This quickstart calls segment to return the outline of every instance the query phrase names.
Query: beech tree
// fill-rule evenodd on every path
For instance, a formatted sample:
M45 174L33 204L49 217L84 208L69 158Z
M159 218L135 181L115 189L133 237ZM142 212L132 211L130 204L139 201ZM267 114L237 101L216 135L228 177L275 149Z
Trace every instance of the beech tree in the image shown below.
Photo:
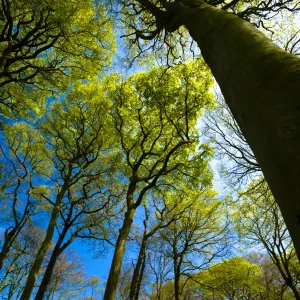
M3 268L0 273L0 294L7 299L19 299L23 291L29 271L35 259L35 257L45 235L45 233L41 228L31 226L22 229L22 230L14 242L6 260ZM77 295L83 296L90 285L91 277L85 274L83 266L79 259L78 255L72 251L67 251L60 256L56 264L50 280L44 299L54 299L54 296L59 297L63 297L63 299L70 299ZM50 259L54 244L52 243L49 250L46 255L46 262ZM38 288L42 279L39 275L35 288ZM47 263L43 263L42 268L43 272L46 268Z
M163 254L166 253L167 245L162 239L158 239L155 243L152 244L150 249L148 261L149 271L152 275L153 280L150 287L152 292L149 298L151 299L160 300L165 298L163 296L165 291L164 287L170 280L170 273L173 269L172 262L172 258Z
M105 220L113 216L109 209L115 205L115 201L111 200L110 196L107 192L95 189L88 191L91 184L102 186L100 182L94 181L89 179L90 182L86 181L81 191L77 185L73 186L73 191L69 190L61 206L60 215L56 224L56 231L58 235L58 239L56 243L54 243L52 252L48 263L46 263L45 271L34 299L43 299L46 294L48 287L51 282L56 267L62 255L76 239L84 239L92 240L94 239L98 241L98 247L105 248L105 243L107 236L105 229ZM62 268L61 273L65 272ZM101 240L103 243L99 244Z
M209 299L219 300L228 299L232 300L239 299L247 299L251 300L258 299L266 299L260 297L265 287L260 283L262 274L259 264L251 263L240 257L234 257L211 265L206 269L192 275L187 282L185 277L183 276L179 284L182 290L182 299L194 300L199 299L211 300ZM150 299L161 300L169 300L174 299L175 290L174 289L174 283L170 281L161 287L160 295L154 292L150 295Z
M188 195L192 192L183 187L182 188L179 183L174 186L163 186L162 189L158 187L149 195L147 203L144 204L145 213L145 217L143 221L143 233L140 238L140 242L137 260L134 266L130 287L129 300L138 300L141 286L145 272L146 265L148 264L147 255L149 248L154 247L150 244L154 244L158 243L160 233L168 229L174 222L179 221L184 214L192 205L192 201Z
M250 242L250 245L262 245L278 270L284 281L293 293L295 299L300 299L300 294L299 285L300 281L299 272L300 268L298 259L287 229L278 207L266 183L257 185L255 181L249 185L247 190L242 195L240 200L237 204L238 207L233 216L236 222L236 226L244 241Z
M261 169L253 153L233 116L221 95L217 93L215 101L214 109L207 112L205 116L205 137L211 141L214 147L215 157L218 161L221 175L233 189L237 190L242 186L252 180L262 175ZM264 180L263 176L261 179Z
M244 259L251 263L259 266L262 272L262 276L261 277L260 282L263 286L263 289L260 294L260 299L294 299L293 293L288 287L282 277L276 266L271 259L268 254L264 252L260 253L253 251L243 256Z
M226 2L222 0L193 1L189 0L175 1L163 1L137 0L135 1L122 1L124 8L124 22L127 29L126 34L131 44L136 44L141 51L149 48L153 51L165 48L168 54L172 54L176 57L178 47L189 43L190 39L186 37L186 31L198 45L205 60L217 81L223 93L225 100L257 159L259 164L280 208L300 258L300 224L299 220L300 212L299 201L300 197L299 178L300 159L298 154L300 149L299 134L299 97L300 89L299 80L300 59L294 55L285 51L270 41L266 36L251 25L250 21L257 25L281 10L297 11L300 3L292 1L232 1Z
M52 163L48 156L49 152L46 148L46 141L39 132L27 124L23 123L15 123L13 126L5 125L1 134L2 143L0 147L0 155L3 166L1 173L1 190L0 199L1 215L0 222L1 226L4 230L4 235L0 250L0 270L15 240L21 231L32 222L32 218L35 214L40 213L45 209L45 204L40 193L48 191L41 182L47 178L51 173Z
M41 299L54 299L56 298L70 300L75 298L86 299L90 299L86 295L91 294L91 299L96 299L92 297L99 295L100 290L99 286L99 279L95 276L91 276L85 273L84 267L78 255L72 251L65 251L59 258L56 264L53 272L51 278L50 283L47 288L44 298L38 298Z
M111 126L109 115L101 113L110 109L110 102L105 96L100 85L92 81L87 84L76 84L64 100L52 103L47 117L39 126L47 141L47 148L50 152L53 165L51 176L48 181L48 193L43 192L39 193L49 204L51 213L49 218L45 237L40 246L28 276L26 285L20 299L29 299L47 251L53 239L55 230L58 229L59 238L56 244L57 248L54 253L45 279L49 280L58 255L80 234L84 234L84 229L96 223L96 215L106 206L104 202L108 201L106 190L107 190L106 179L111 177L116 156L109 151L113 146L113 135L103 135ZM58 224L59 219L63 226Z
M214 198L216 194L212 191L204 192L187 192L186 197L194 203L188 207L182 214L179 219L174 222L168 227L160 233L160 237L168 246L164 254L172 259L173 271L174 299L178 300L182 299L185 286L193 273L208 267L213 260L218 258L226 253L227 241L226 237L227 233L226 221L223 214L224 208L219 200Z
M31 265L35 258L36 253L41 241L44 236L44 231L37 227L27 224L27 226L22 228L21 230L14 240L12 244L5 260L2 267L0 274L1 281L0 282L0 291L1 295L5 295L8 299L19 298L22 293Z
M126 82L110 83L110 96L113 100L113 111L112 115L115 125L115 132L119 139L120 147L123 153L123 159L120 170L127 185L126 203L125 214L115 248L114 255L105 291L104 300L114 299L122 262L125 250L126 241L129 234L136 210L148 194L150 190L156 186L172 184L179 182L189 185L197 184L198 188L209 185L211 177L207 160L211 156L210 148L205 144L197 145L198 141L196 127L196 122L202 109L211 104L211 95L208 90L212 82L202 62L196 61L189 64L179 66L166 71L160 68L156 68L150 72L137 74L128 78Z
M208 269L199 273L194 276L194 281L191 281L191 285L187 289L191 289L190 293L195 296L205 299L228 299L232 300L237 299L260 299L259 295L263 288L260 282L261 271L258 265L250 263L239 257L235 257L213 265Z

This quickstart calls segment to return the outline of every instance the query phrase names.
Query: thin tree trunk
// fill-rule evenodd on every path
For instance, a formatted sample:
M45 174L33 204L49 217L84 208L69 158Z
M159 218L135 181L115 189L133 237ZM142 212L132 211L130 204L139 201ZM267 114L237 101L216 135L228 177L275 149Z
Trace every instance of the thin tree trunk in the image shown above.
M61 233L52 253L51 257L47 266L43 277L37 293L35 297L35 300L40 300L44 299L44 296L51 279L56 262L59 256L63 251L66 248L62 249L61 247L65 237L69 229L70 228L66 225Z
M56 200L56 202L51 214L51 218L48 226L46 235L44 240L37 254L36 258L28 276L26 284L20 300L29 300L41 267L43 261L45 257L47 251L51 243L53 236L56 222L59 215L60 207L63 197L67 189L67 186L64 186L58 194Z
M181 4L182 8L172 7L176 14L180 15L180 19L199 46L205 60L212 71L232 112L255 155L259 164L280 208L297 252L300 259L300 126L300 59L278 47L248 22L234 15L200 2L190 9ZM178 5L175 0L172 5Z
M37 300L42 300L45 294L53 272L57 259L58 258L60 254L59 249L59 247L55 247L54 251L52 253L50 260L48 264L42 280L41 285L40 285L37 293L34 299Z
M177 264L174 264L174 299L177 300L181 300L180 285L179 287L180 281L180 277L178 272L178 268Z
M180 274L179 272L180 268L178 260L177 245L176 228L176 224L175 222L174 233L174 238L172 247L173 253L173 262L174 280L174 299L176 300L180 300L180 289L179 284L180 278Z
M139 295L141 287L141 285L143 278L144 273L146 265L146 257L144 254L142 264L139 277L138 280L136 290L135 299L133 300L137 300L139 299Z
M147 239L146 234L146 230L145 228L144 232L140 249L138 257L134 270L131 282L130 289L130 294L129 299L132 300L138 299L138 289L137 291L138 286L138 282L142 281L141 280L141 271L145 255L146 245Z
M133 221L133 217L135 213L135 209L134 206L130 206L125 214L125 218L117 240L111 267L107 283L103 300L114 300L116 295L116 291L119 278L123 259L125 251L126 241L128 237L131 227Z

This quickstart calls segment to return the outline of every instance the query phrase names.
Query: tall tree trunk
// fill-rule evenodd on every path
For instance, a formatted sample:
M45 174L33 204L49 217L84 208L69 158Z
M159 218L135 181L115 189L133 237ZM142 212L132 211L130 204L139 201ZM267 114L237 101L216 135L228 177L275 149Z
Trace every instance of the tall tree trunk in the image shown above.
M47 251L51 243L53 237L55 225L58 217L62 200L67 188L66 184L57 195L56 202L51 214L51 218L48 226L46 235L43 242L38 251L35 261L30 270L26 284L20 300L29 300L41 267L43 261L45 257Z
M40 300L44 299L45 294L48 286L50 282L56 262L59 256L59 255L66 249L61 247L65 237L70 227L67 226L66 225L60 235L58 240L51 255L51 257L47 266L40 285L37 293L35 297L35 300Z
M133 221L133 217L135 213L135 209L133 205L128 207L123 223L123 224L118 237L111 266L109 276L107 282L104 296L103 300L114 300L116 295L116 291L119 278L123 259L125 251L126 241L128 237L131 227Z
M174 299L177 300L181 300L180 285L180 276L177 263L175 264L174 265Z
M144 255L143 258L142 264L139 277L138 280L136 290L135 299L133 300L138 300L139 298L140 291L144 273L146 265L146 255Z
M134 270L131 282L130 289L130 294L129 299L132 300L138 299L138 284L141 280L141 271L145 256L146 246L147 238L146 234L146 230L145 228L144 232L140 249L138 257Z
M204 58L221 88L224 97L256 157L279 206L295 246L299 259L300 257L300 136L300 59L293 55L282 50L249 23L236 16L201 2L192 8L184 7L173 7L175 14L179 15L181 21L188 30L193 39L198 43ZM178 5L175 0L174 5Z
M54 251L52 253L50 260L48 264L42 280L41 285L40 285L37 293L34 299L37 300L42 300L45 294L53 272L57 259L58 258L60 254L59 249L59 247L55 247Z
M174 234L173 238L174 238L172 247L173 261L174 282L174 299L176 300L180 300L180 288L179 284L180 280L180 267L178 259L179 261L179 256L177 252L177 245L176 226L176 222L175 225L174 230Z

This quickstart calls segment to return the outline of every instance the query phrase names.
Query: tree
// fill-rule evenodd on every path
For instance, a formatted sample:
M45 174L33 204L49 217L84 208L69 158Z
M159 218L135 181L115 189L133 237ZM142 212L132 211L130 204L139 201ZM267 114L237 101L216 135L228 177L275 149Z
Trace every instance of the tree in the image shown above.
M24 291L20 299L29 299L43 261L54 236L54 232L57 228L59 237L47 274L43 283L50 278L58 255L79 235L84 235L84 230L99 223L96 217L106 206L108 200L106 180L112 175L113 167L117 156L110 151L113 147L113 137L106 134L111 126L109 115L101 112L110 110L110 104L99 84L92 81L87 84L76 84L63 101L53 102L48 115L40 125L40 129L47 140L47 149L51 150L53 166L52 173L48 183L51 192L47 195L41 192L43 199L49 202L51 215L48 223L45 237L40 247L35 260L31 268ZM59 219L62 224L58 224Z
M207 267L211 262L226 253L227 241L227 230L226 221L222 213L225 210L220 201L216 200L214 191L196 192L186 192L185 197L189 199L192 204L181 214L179 219L172 223L171 225L160 232L160 238L168 245L167 252L163 254L171 258L173 263L174 287L174 299L178 300L182 298L185 286L193 273Z
M225 155L228 159L224 165L225 173L233 182L238 189L243 184L251 180L247 190L243 192L239 191L239 200L235 217L236 225L239 231L245 239L254 243L261 243L267 252L271 260L271 264L278 270L273 281L274 271L268 273L268 269L264 272L266 287L265 295L272 293L271 299L281 296L287 297L285 291L288 286L292 287L297 294L293 297L298 297L297 292L297 287L298 281L295 266L295 261L297 265L296 254L291 242L288 232L281 215L279 208L276 204L265 180L261 175L261 170L252 152L239 127L233 118L227 105L220 99L217 103L217 109L213 112L209 112L206 117L209 136L214 137L217 153L223 158ZM269 264L266 260L261 267L268 267ZM278 282L283 281L279 286L273 283L274 280ZM267 286L269 281L272 283L271 288ZM278 276L283 278L278 280Z
M84 295L89 293L89 289L91 293L91 300L94 299L93 296L97 296L100 292L98 287L99 283L99 279L95 276L90 276L85 273L83 265L80 260L80 259L76 253L72 251L66 251L66 253L63 253L59 258L56 264L44 297L39 299L67 299L73 299L78 297L82 300Z
M11 251L8 253L8 257L1 272L0 294L7 299L19 299L23 291L30 268L34 262L38 250L46 233L42 229L33 226L29 226L22 229L22 230L13 243ZM91 278L85 274L83 266L79 260L77 254L72 251L68 251L62 254L57 262L45 295L44 299L54 299L54 296L63 297L63 299L70 299L77 295L83 295L85 290L90 286ZM45 262L42 267L43 271L44 271L51 256L51 252L55 244L51 244L50 251L47 252ZM35 289L39 286L42 278L38 277Z
M258 264L251 263L240 257L233 257L233 258L211 265L206 269L196 273L191 276L189 281L185 283L185 278L183 277L179 284L181 287L184 286L182 293L182 298L190 300L202 299L209 300L213 299L218 300L228 299L232 300L239 299L261 299L260 294L263 290L263 286L260 282L262 273ZM154 299L169 300L174 299L174 283L171 281L162 286L159 297L156 293L150 294L150 299Z
M194 276L194 280L191 284L192 293L196 296L205 299L227 299L231 300L238 299L259 299L258 297L263 288L260 282L261 271L258 265L252 264L239 257L235 257L228 260L224 260L223 262L213 265L208 269L201 272Z
M299 273L300 267L298 259L287 229L278 207L266 183L258 185L254 181L243 194L240 200L237 204L237 209L234 213L234 218L236 222L236 227L241 235L253 245L261 244L266 251L281 275L285 283L292 291L295 299L300 299L300 293L299 286L300 280Z
M259 24L276 12L285 9L293 11L299 9L299 4L292 1L250 1L246 3L238 0L228 2L211 0L205 1L194 1L186 0L169 2L165 1L153 2L149 0L121 1L124 6L124 21L127 28L126 34L131 43L137 43L140 49L151 48L151 50L167 48L169 54L176 54L176 48L189 42L189 38L185 38L183 26L187 29L192 38L198 45L205 60L216 79L223 93L225 100L251 148L259 164L280 208L300 258L300 224L299 220L300 212L299 201L300 197L299 178L300 159L298 154L300 150L299 129L299 100L298 96L300 91L299 79L300 59L278 47L254 27L247 20ZM233 15L226 10L234 11ZM175 32L179 34L176 39Z
M90 296L83 298L86 300L95 300L100 299L101 296L103 292L103 290L100 283L99 279L97 276L93 276L89 279L88 280L88 286L90 289Z
M129 299L130 279L131 281L132 275L132 268L131 264L127 263L123 263L121 271L120 276L118 283L117 291L115 300L116 299L117 300Z
M129 299L132 300L138 300L140 292L141 285L143 281L146 265L148 262L147 257L147 251L149 254L149 248L154 247L150 244L154 244L158 243L159 237L158 239L159 233L165 230L175 222L179 220L182 216L192 205L189 197L186 196L192 192L179 185L181 184L176 184L176 186L163 186L163 188L158 187L149 195L147 203L144 204L145 216L143 223L144 230L141 238L139 237L135 237L141 239L139 247L138 256L135 264L131 281Z
M203 143L199 148L195 125L200 112L205 106L209 106L211 99L208 89L212 83L201 61L196 61L193 63L179 66L166 71L160 68L156 68L148 73L142 73L131 76L124 82L112 85L110 94L113 100L113 116L115 124L115 130L118 137L123 154L123 161L120 170L127 185L126 204L126 211L117 241L104 297L105 300L114 299L122 262L125 250L126 241L130 231L135 212L149 192L156 186L172 184L182 182L188 186L195 184L205 186L209 184L211 176L208 170L207 160L210 156L210 148Z
M44 232L40 228L27 224L27 226L22 228L19 233L14 240L12 244L5 260L2 267L0 274L1 277L0 290L1 295L5 295L8 299L19 298L22 292L31 266L33 262L42 238L44 237Z
M101 5L95 6L93 1L64 1L60 0L48 1L29 1L7 0L2 2L0 12L0 113L6 117L16 113L20 115L29 117L34 113L38 115L45 102L45 97L51 96L51 92L59 92L66 91L75 79L88 79L102 71L109 65L114 47L114 36L112 32L112 22L107 18L105 8Z
M260 299L265 299L269 300L274 299L294 299L292 291L288 288L276 266L271 259L267 253L258 253L255 251L245 254L243 258L249 262L255 264L259 266L262 272L262 276L261 277L260 282L263 286L263 290L260 293Z
M1 243L0 258L0 270L15 240L22 230L32 222L32 218L37 212L41 213L45 208L43 200L40 193L47 193L47 188L41 182L51 174L51 169L52 163L48 156L50 152L46 148L46 141L39 132L27 124L23 123L16 123L11 126L4 126L2 134L2 144L0 147L1 163L3 164L1 180L2 187L0 196L1 202L1 214L0 225L5 229L3 242Z
M43 299L55 271L57 263L62 255L69 247L73 243L75 239L92 240L102 241L102 251L105 246L105 242L107 238L105 220L112 216L111 208L114 207L115 203L111 198L112 195L108 195L103 191L95 189L90 189L91 184L101 186L101 182L98 180L91 180L89 177L89 181L85 182L82 189L77 185L73 186L73 191L68 191L68 192L61 206L60 215L56 224L56 230L58 235L58 239L54 245L49 261L46 265L46 268L37 292L34 299Z
M163 240L159 239L151 245L149 256L148 260L149 270L153 275L153 283L151 284L151 288L152 292L150 296L150 299L160 300L164 299L163 296L165 291L164 287L170 280L170 273L173 267L172 264L172 258L165 255L167 246Z

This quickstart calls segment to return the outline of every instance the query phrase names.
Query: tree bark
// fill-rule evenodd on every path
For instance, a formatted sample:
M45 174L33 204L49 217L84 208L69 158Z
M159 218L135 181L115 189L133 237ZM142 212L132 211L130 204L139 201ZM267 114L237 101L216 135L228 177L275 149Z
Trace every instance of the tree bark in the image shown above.
M177 263L175 264L174 262L174 299L177 300L181 300L180 281L180 276Z
M132 300L137 300L138 298L139 291L138 290L138 283L141 282L141 273L142 267L144 260L146 248L147 238L146 234L146 230L145 228L144 232L140 249L138 257L134 270L131 282L130 289L130 294L129 299Z
M38 291L34 299L37 300L42 300L45 294L53 272L57 259L60 254L59 250L56 246L54 250L52 253L50 260L48 264L41 283L39 287Z
M141 267L139 276L137 284L135 298L134 300L138 300L139 298L140 291L144 273L146 265L146 255L144 255L143 258L142 265Z
M176 224L175 222L174 234L173 238L174 238L172 247L173 257L172 256L173 262L174 281L174 299L177 300L181 300L180 293L180 287L179 282L180 284L180 262L177 260L180 260L177 251L177 243L176 228Z
M51 279L55 265L57 260L60 255L66 248L62 247L61 247L65 237L69 229L70 228L66 225L60 235L58 240L51 255L51 257L47 266L40 285L36 295L34 299L37 300L44 299L44 297Z
M135 213L135 208L132 204L131 206L129 206L125 215L124 221L118 237L111 266L109 276L107 282L104 296L103 300L114 300L116 295L116 291L119 278L123 259L125 251L126 241L128 237L131 227L133 221L133 217Z
M30 270L26 284L23 292L21 296L20 300L29 300L37 278L39 272L47 251L51 243L53 236L56 222L59 215L60 207L63 197L67 189L67 186L63 186L61 190L57 195L56 202L51 214L51 218L48 226L46 235L44 241L40 247L33 265Z
M183 5L175 11L179 16L180 20L187 29L200 48L203 56L219 85L226 101L256 157L259 164L280 208L297 252L300 259L300 134L300 59L277 46L248 22L234 15L204 3L199 3L196 7L190 8Z

